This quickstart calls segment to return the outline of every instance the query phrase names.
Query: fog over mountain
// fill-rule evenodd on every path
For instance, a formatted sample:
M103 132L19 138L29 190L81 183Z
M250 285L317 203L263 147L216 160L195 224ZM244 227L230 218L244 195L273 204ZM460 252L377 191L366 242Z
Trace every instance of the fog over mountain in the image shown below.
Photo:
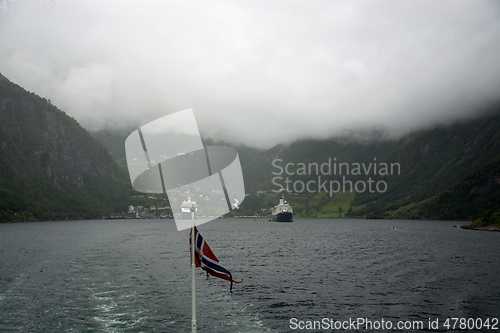
M176 111L193 108L201 132L209 136L263 148L303 137L326 137L356 130L383 130L394 136L428 126L477 116L483 106L500 99L500 5L499 1L464 0L330 1L61 1L46 1L46 8L30 9L15 6L0 9L0 72L14 82L46 98L91 130L142 124Z

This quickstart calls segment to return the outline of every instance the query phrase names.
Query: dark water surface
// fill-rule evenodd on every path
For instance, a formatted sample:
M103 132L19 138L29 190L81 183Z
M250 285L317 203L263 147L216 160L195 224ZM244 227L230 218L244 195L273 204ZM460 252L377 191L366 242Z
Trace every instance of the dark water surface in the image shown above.
M458 222L392 220L388 221L336 219L298 219L289 224L247 219L222 219L202 225L199 229L225 267L231 271L235 280L244 279L243 283L234 285L234 294L229 293L229 282L214 278L207 280L200 269L197 274L198 332L332 332L318 328L308 330L292 329L290 320L320 321L324 318L343 321L365 318L372 321L423 321L428 332L428 321L439 318L441 331L447 331L442 325L447 317L482 319L500 317L500 233L463 230L451 227ZM173 220L103 220L99 221L80 221L0 224L0 332L190 332L190 279L188 231L177 232ZM355 331L368 331L363 326Z

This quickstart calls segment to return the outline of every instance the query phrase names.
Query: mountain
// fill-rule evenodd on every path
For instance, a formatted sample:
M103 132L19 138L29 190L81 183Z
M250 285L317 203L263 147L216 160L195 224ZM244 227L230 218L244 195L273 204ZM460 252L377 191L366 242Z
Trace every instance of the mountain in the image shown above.
M442 219L447 220L471 219L472 221L476 220L481 216L489 212L490 216L493 211L498 211L500 204L500 156L492 161L480 167L461 179L453 183L453 185L437 194L420 202L401 207L394 212L387 212L386 215L393 215L409 217Z
M273 206L278 202L279 189L288 187L290 191L284 193L293 205L296 216L336 217L341 216L364 216L374 218L457 219L465 220L488 211L498 210L500 180L498 159L500 155L500 109L494 104L481 117L465 122L459 122L446 126L442 125L408 134L399 140L387 140L380 132L321 140L311 139L300 140L288 145L278 145L266 151L242 146L235 146L227 142L204 139L204 145L231 145L238 151L243 171L247 196L236 214L245 215L261 214L262 210ZM124 161L124 141L129 132L107 130L92 134L104 143L118 160ZM347 188L337 191L337 183L342 186L345 180ZM330 175L322 172L321 165L324 171L331 167ZM334 192L330 192L330 182L333 182ZM387 164L387 175L382 172ZM371 181L372 192L368 189ZM379 192L376 187L380 181ZM309 183L309 190L305 187Z
M357 196L352 205L361 207L357 212L363 214L374 214L378 216L386 214L386 218L393 215L409 218L452 219L466 220L487 210L498 210L500 201L494 199L498 194L500 179L497 175L500 170L497 160L500 155L500 116L498 106L492 106L489 115L466 122L458 123L448 126L439 126L433 129L416 133L403 139L407 142L400 148L390 153L387 158L401 163L401 176L390 178L390 190L383 194L370 196L366 193Z
M499 209L500 168L497 161L500 154L500 109L498 105L491 105L482 117L446 126L442 125L408 134L399 140L386 140L376 131L364 139L357 137L345 137L322 140L305 139L287 145L279 145L261 153L243 166L245 182L247 193L266 192L271 194L282 188L290 190L287 195L291 203L299 209L301 215L326 216L335 217L342 212L354 216L364 216L381 218L456 219L468 220L473 215L479 215L488 210L495 211ZM260 199L251 199L252 211L259 206L268 207L271 201L264 194L259 194ZM324 174L321 169L322 164L325 171L331 166L332 174ZM380 192L374 187L380 182ZM332 181L334 192L329 192ZM358 191L355 184L360 181ZM371 181L372 192L368 189ZM340 184L342 188L336 192ZM309 190L305 187L309 183Z
M128 129L115 130L111 129L104 129L97 131L90 131L89 133L103 145L108 149L113 158L117 161L119 165L125 168L127 167L125 148L125 141L129 134L138 128L130 128Z
M261 214L262 210L273 206L278 202L279 189L288 187L289 191L285 193L297 216L335 217L340 216L363 216L373 218L455 219L466 220L489 211L498 211L500 199L500 168L498 160L500 153L500 109L498 105L492 105L475 119L456 123L446 126L442 125L411 133L398 140L388 140L379 132L320 140L314 139L303 139L288 145L278 145L266 151L204 138L205 145L231 145L238 151L243 171L247 196L236 214L245 215ZM92 133L104 143L118 160L124 161L124 141L129 132L107 131ZM337 189L338 185L343 186L345 180L346 188ZM335 190L330 192L330 182ZM330 174L324 173L330 168ZM309 190L305 187L309 183Z
M130 188L127 174L121 169L105 147L94 138L73 119L57 108L47 100L25 90L0 74L0 220L7 221L88 218L94 218L125 210L130 196Z
M278 145L266 151L205 138L204 145L231 145L238 151L243 171L247 196L239 210L232 213L243 215L260 214L277 203L279 190L283 189L297 216L363 216L372 218L465 219L484 216L483 223L498 211L500 198L500 107L493 104L482 116L472 120L432 128L411 133L398 140L388 140L379 132L320 140L304 138L289 145ZM0 74L0 221L94 218L123 211L134 201L125 160L124 142L131 130L103 130L90 134L73 119L57 108L49 101L23 89Z

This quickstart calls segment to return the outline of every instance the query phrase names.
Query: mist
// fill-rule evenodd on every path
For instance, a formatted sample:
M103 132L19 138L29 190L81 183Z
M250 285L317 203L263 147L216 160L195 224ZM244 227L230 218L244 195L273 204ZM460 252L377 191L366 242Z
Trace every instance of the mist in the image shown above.
M416 129L478 117L483 107L500 99L500 4L496 1L449 0L389 1L364 1L119 1L55 1L52 9L0 9L0 72L12 81L45 98L77 120L89 130L138 126L173 112L193 108L201 134L208 137L260 148L266 148L305 137L324 138L354 131L382 131L390 137L397 137Z

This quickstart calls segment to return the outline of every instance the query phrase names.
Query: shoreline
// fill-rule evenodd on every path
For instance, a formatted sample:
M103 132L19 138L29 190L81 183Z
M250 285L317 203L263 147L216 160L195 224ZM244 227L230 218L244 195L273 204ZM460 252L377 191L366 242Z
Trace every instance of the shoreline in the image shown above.
M92 218L88 219L84 218L66 219L48 220L28 220L6 221L0 221L0 224L20 223L31 222L48 222L57 221L61 222L68 221L68 222L73 221L86 220L90 221L95 220L117 219L115 220L124 219L129 219L131 218L123 217L119 218L117 217L113 218L107 217L101 218ZM457 228L470 230L481 231L500 232L500 226L473 226L470 224L466 225L455 225ZM353 217L298 217L295 219L301 219L305 218L310 219L365 219L367 218ZM443 221L450 222L454 220L439 220L417 219L409 219L407 220L424 221ZM238 217L234 216L229 218L249 218L256 219L254 218L262 219L266 219L266 217ZM370 220L393 220L391 219L367 219ZM394 220L398 220L402 218L398 218Z
M464 226L459 226L459 228L463 229L481 231L487 231L496 232L500 232L500 227L494 226L480 226L462 225Z

